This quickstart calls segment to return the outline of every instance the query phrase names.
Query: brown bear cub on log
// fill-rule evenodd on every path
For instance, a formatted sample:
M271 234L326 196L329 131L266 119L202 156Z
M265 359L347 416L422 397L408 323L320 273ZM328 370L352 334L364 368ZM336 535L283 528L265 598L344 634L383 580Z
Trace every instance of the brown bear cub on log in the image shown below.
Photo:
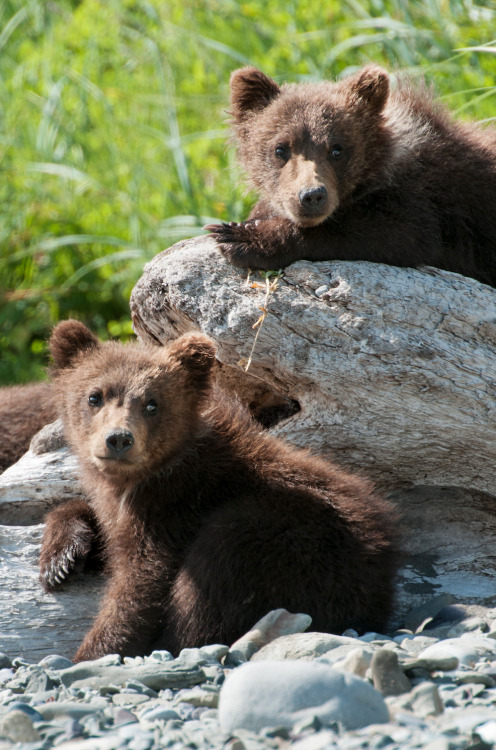
M73 320L57 324L51 338L54 387L68 442L79 459L81 480L90 502L71 501L48 514L40 559L42 584L52 590L88 552L97 536L104 547L109 581L99 614L76 654L76 662L112 653L138 656L160 647L176 653L181 649L213 642L232 643L270 610L280 608L311 614L315 630L340 633L349 626L382 631L390 612L396 559L396 520L390 504L375 496L369 483L263 432L236 400L220 391L213 382L215 344L202 333L189 333L162 347L99 341L85 326Z
M231 76L231 112L239 156L253 187L261 196L246 222L207 226L226 258L236 266L278 270L299 259L315 260L363 260L410 267L426 264L467 275L496 287L496 130L456 121L425 90L403 80L391 91L388 73L377 66L368 66L339 82L305 83L280 86L254 67L237 69Z

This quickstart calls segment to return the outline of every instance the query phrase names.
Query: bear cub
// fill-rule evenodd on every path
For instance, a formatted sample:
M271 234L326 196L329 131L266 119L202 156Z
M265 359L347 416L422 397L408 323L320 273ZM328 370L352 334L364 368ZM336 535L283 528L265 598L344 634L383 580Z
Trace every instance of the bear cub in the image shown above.
M57 413L53 397L52 385L47 382L36 382L23 385L8 386L0 388L0 424L2 428L2 438L0 442L0 473L19 460L28 449L33 436L47 424L54 421L57 417Z
M71 501L47 515L40 559L40 580L47 591L53 589L88 555L95 543L102 546L109 580L98 615L75 656L76 661L96 658L105 654L142 655L161 647L177 654L180 649L214 642L231 643L248 630L257 620L275 607L311 614L315 630L339 633L349 627L383 631L391 608L396 558L396 521L390 505L374 494L370 484L305 451L295 449L262 430L236 400L220 391L214 383L215 346L211 340L201 333L188 333L162 347L99 341L86 327L74 320L57 324L51 338L54 389L67 440L79 459L80 477L89 502Z
M410 267L426 264L467 275L496 287L496 130L456 121L423 89L401 79L393 90L386 70L371 65L338 82L305 83L280 86L254 67L237 69L231 76L231 112L239 157L260 199L246 222L207 226L224 256L237 267L279 269L299 259L316 260L363 260Z

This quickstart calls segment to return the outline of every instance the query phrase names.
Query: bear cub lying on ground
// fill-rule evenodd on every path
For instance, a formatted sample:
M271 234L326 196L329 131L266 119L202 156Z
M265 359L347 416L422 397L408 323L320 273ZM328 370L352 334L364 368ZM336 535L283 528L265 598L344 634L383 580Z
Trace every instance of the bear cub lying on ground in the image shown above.
M329 82L279 85L252 66L235 71L231 78L231 111L239 156L252 185L261 197L246 222L208 226L225 257L236 266L269 269L279 269L299 259L318 260L330 259L375 261L400 266L431 265L472 277L496 287L496 130L454 121L424 88L416 88L404 79L391 91L388 73L377 66L367 66L356 74L335 83Z
M8 386L0 388L0 424L2 428L2 438L0 442L0 473L13 464L28 450L32 437L47 424L56 419L57 413L53 397L52 385L48 381L23 385Z
M55 587L89 552L96 541L103 545L109 582L94 624L76 654L76 662L108 654L143 655L158 647L173 651L213 642L232 643L270 610L280 607L312 615L315 630L338 633L350 626L382 631L390 611L395 567L395 517L389 504L374 495L369 483L303 451L296 450L263 431L234 399L224 394L212 383L215 349L212 341L201 333L188 333L164 347L100 342L85 326L73 320L57 324L51 338L54 387L68 442L80 461L80 477L90 502L71 501L48 514L40 558L41 580L47 591Z

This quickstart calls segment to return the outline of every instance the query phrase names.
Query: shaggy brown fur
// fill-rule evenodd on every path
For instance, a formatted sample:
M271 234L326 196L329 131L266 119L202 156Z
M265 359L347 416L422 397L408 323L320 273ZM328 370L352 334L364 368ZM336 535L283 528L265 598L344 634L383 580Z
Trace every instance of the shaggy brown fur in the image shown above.
M82 483L90 499L89 508L68 504L48 515L41 556L41 581L50 590L85 554L93 535L100 534L106 552L109 583L99 614L75 656L78 661L113 652L129 655L144 654L158 646L176 653L181 649L211 642L231 643L271 609L282 607L311 614L315 630L340 632L348 626L383 630L390 611L395 563L395 519L390 506L374 494L369 483L263 432L238 403L218 390L211 382L215 351L212 341L200 333L189 333L162 348L99 342L83 325L71 320L57 325L50 341L56 369L54 382L67 439L79 459Z
M318 260L328 259L365 260L404 266L431 265L472 277L496 287L496 134L493 128L455 122L427 91L402 80L391 92L387 72L369 65L356 74L336 83L328 82L279 86L257 69L249 67L234 71L231 80L231 106L239 155L252 184L261 196L247 222L208 227L228 260L239 267L277 269L299 259Z
M28 449L32 437L44 426L57 418L56 410L53 398L52 384L45 382L23 385L0 388L0 424L2 428L2 438L0 442L0 473L17 461Z

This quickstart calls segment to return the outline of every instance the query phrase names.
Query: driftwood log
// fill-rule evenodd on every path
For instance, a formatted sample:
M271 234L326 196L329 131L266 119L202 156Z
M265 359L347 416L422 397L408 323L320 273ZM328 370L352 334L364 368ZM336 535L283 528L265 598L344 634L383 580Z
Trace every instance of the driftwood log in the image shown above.
M462 602L489 605L494 603L496 518L496 417L496 291L475 281L432 269L411 270L357 262L296 263L285 270L267 296L266 280L255 272L249 276L227 265L209 238L181 243L156 257L146 268L130 299L133 321L138 337L158 344L194 327L211 335L218 344L218 377L225 387L236 392L265 427L297 445L308 447L368 476L399 506L403 515L405 560L398 581L397 626L407 611L440 592L449 592ZM54 594L44 594L38 582L37 560L44 513L55 504L81 493L74 458L51 439L36 441L29 453L0 477L0 650L36 661L49 652L72 656L98 607L103 584L102 576L81 572ZM265 318L255 330L253 326L263 314ZM244 368L252 353L248 373Z
M152 259L132 293L131 310L136 333L141 339L161 343L191 328L199 328L216 339L222 371L219 377L236 389L253 410L263 412L265 404L285 417L293 404L300 410L273 426L274 432L299 446L311 448L369 476L386 487L408 483L459 486L496 494L496 291L471 279L430 268L415 270L362 262L298 262L286 268L266 303L265 281L257 274L248 275L224 262L210 238L180 243ZM239 366L249 359L262 306L269 310L260 328L248 374Z

